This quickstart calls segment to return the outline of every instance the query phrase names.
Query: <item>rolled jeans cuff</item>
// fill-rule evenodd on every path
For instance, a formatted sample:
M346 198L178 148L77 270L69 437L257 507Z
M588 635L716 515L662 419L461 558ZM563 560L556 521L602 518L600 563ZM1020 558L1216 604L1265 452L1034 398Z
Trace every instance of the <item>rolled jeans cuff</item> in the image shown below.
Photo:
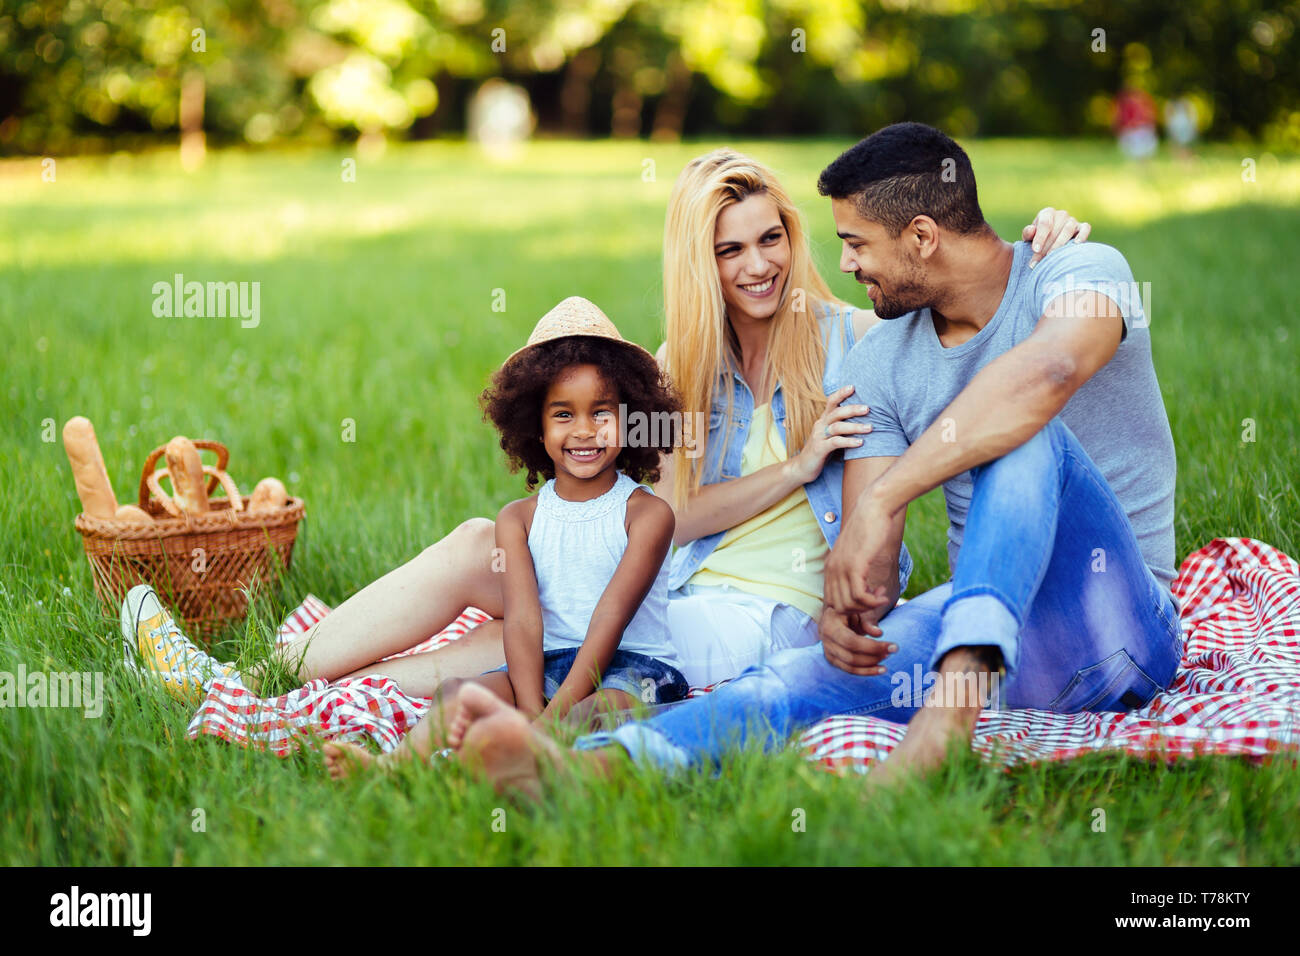
M591 750L617 745L625 749L634 763L650 765L665 771L683 770L691 764L687 751L669 741L667 737L641 722L632 721L624 724L612 732L591 734L579 738L573 745L575 750Z
M937 672L939 663L948 652L959 647L994 646L1000 649L1008 680L1014 675L1018 662L1020 623L1001 599L990 593L978 590L965 592L959 596L950 597L944 605L939 639L932 656L931 670Z

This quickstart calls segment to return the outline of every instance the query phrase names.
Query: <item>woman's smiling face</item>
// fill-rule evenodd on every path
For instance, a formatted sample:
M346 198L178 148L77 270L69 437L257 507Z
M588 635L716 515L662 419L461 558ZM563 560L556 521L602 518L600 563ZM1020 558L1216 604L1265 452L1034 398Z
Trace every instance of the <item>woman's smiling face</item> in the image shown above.
M731 316L743 316L757 320L768 320L775 314L788 274L790 259L789 239L775 203L766 193L756 193L725 207L719 214L715 228L714 249L724 301Z

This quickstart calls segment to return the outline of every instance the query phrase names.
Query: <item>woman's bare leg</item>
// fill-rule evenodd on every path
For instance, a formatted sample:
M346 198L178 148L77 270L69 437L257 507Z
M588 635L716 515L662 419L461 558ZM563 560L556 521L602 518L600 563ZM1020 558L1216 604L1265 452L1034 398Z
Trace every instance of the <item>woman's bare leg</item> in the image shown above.
M453 678L477 677L505 663L503 644L503 621L495 618L472 629L464 636L442 648L388 661L368 664L343 677L362 677L368 675L382 675L392 678L409 696L432 697L442 684Z
M307 633L280 647L276 653L305 681L317 678L336 679L419 643L452 623L467 606L474 605L496 618L503 617L503 602L500 590L501 575L493 571L494 523L486 518L470 519L413 559L355 593ZM479 673L452 675L445 667L443 676L473 676Z

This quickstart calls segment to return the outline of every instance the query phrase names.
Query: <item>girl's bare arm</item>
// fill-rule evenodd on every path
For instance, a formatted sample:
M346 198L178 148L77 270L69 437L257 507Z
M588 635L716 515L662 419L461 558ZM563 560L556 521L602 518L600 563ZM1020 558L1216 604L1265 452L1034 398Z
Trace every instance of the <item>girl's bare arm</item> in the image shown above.
M527 530L536 506L536 497L511 502L502 509L496 523L496 542L504 559L504 578L502 590L504 605L504 625L503 644L508 673L515 695L516 705L531 718L543 711L543 624L535 569L527 543Z

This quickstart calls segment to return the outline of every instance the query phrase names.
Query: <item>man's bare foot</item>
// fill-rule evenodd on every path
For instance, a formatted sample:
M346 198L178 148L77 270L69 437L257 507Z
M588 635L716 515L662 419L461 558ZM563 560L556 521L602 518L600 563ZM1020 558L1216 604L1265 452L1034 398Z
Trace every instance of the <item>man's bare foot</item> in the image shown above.
M539 757L560 763L565 755L550 738L534 728L525 715L498 698L485 688L467 683L458 693L458 706L447 736L451 746L459 751L464 765L472 775L490 782L498 793L521 795L533 801L540 801L542 794Z
M868 783L873 787L893 785L906 778L924 775L942 765L952 752L963 746L968 747L980 712L978 708L939 707L927 705L921 708L909 725L902 741L885 760L873 768L868 775Z
M371 768L377 761L376 757L361 747L350 743L326 743L322 746L325 764L331 778L340 780L351 776L354 772Z
M995 646L976 645L957 647L945 654L939 665L938 679L926 697L925 704L909 724L903 740L885 761L871 771L868 778L871 786L890 785L905 777L923 775L941 766L951 754L969 746L982 709L1001 694L998 683L1005 672L1000 668L1001 654Z

